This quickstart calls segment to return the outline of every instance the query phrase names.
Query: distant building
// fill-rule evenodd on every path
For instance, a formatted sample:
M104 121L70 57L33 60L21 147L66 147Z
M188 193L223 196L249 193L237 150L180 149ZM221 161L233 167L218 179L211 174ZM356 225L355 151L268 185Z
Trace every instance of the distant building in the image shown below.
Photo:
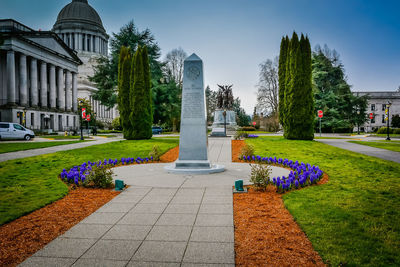
M96 118L101 121L111 123L114 118L118 115L116 107L109 109L102 105L91 97L97 90L96 85L90 82L88 77L93 76L94 72L93 67L100 56L107 56L108 52L108 41L109 37L106 32L103 26L102 21L96 10L89 5L87 0L72 0L72 2L66 5L59 13L52 30L64 41L66 45L77 52L78 57L82 60L83 64L79 66L77 82L78 90L78 97L89 99L96 114Z
M66 45L53 31L36 31L12 19L0 20L0 121L15 122L22 124L31 129L62 131L78 128L77 101L77 82L78 66L83 64L76 53Z
M400 91L374 91L372 92L364 91L362 92L353 92L354 95L361 96L368 95L369 97L367 110L368 114L373 113L373 120L368 119L368 121L363 125L361 130L368 132L372 131L376 128L384 127L387 126L387 122L385 119L385 111L387 107L389 101L391 103L390 110L390 119L389 123L391 124L391 119L393 115L400 115Z

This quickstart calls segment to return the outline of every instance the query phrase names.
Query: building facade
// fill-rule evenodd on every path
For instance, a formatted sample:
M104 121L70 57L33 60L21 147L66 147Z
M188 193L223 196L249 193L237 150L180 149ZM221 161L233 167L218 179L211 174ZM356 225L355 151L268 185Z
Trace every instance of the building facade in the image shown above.
M369 119L360 129L369 132L370 132L377 128L386 127L388 122L385 119L386 115L385 112L390 102L389 117L389 122L391 125L391 119L393 115L400 115L400 91L373 91L371 92L365 91L361 92L353 92L354 95L361 96L368 95L368 106L367 110L368 114L373 113L373 119Z
M96 115L96 119L104 122L111 123L114 118L118 115L116 108L109 109L99 103L99 101L93 99L92 95L98 90L94 84L90 82L88 77L93 76L94 72L94 67L99 57L108 55L108 41L109 37L106 32L103 26L102 21L95 9L90 6L87 0L72 0L72 2L65 6L59 13L52 30L63 40L68 47L76 51L78 56L83 63L78 68L78 75L77 79L78 95L79 98L85 98L89 100Z
M79 124L77 112L77 87L78 67L82 62L74 51L67 46L54 32L46 31L36 31L14 20L8 19L0 21L0 121L16 122L34 130L62 131L76 129Z

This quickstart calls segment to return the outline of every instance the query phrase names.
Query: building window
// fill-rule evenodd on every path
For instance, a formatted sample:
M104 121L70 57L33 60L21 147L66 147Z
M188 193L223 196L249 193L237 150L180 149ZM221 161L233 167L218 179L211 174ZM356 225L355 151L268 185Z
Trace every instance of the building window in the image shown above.
M383 113L382 118L382 123L385 123L385 115Z
M382 111L385 111L386 109L386 104L382 104Z
M34 127L34 114L32 111L31 116L31 126Z
M69 127L69 117L67 114L66 119L66 126Z
M75 44L75 35L73 34L71 34L72 44L71 45L72 49L76 50L74 49L76 49Z
M371 118L371 123L375 123L375 116L373 116L372 120Z
M375 111L375 104L371 104L371 111Z

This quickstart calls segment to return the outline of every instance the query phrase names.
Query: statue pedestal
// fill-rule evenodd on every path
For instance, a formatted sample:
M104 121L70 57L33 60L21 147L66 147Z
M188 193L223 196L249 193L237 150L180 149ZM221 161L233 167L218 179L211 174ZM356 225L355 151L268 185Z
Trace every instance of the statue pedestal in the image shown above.
M223 134L221 134L221 128L224 129L225 127L225 122L223 112L225 111L219 109L214 112L214 121L212 125L212 131L211 136L225 136L223 132ZM237 128L236 117L236 116L235 112L231 110L227 110L226 113L226 130L227 134L230 133L235 132Z

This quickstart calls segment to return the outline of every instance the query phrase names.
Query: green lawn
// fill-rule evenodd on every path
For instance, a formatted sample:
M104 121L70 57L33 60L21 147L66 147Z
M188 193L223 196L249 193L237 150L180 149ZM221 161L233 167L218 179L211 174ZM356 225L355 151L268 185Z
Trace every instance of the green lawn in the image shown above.
M64 141L44 142L34 142L14 143L0 143L0 154L3 153L13 152L17 151L28 150L33 149L50 147L54 146L71 144L81 142L80 140L78 141Z
M118 136L116 135L96 135L98 136L108 138L113 138Z
M350 136L349 138L343 137L322 137L324 136L320 137L318 136L320 135L316 136L315 135L314 139L350 139Z
M163 152L164 152L178 145L178 139L173 139L153 138L155 139L136 141L121 141L98 145L94 145L89 147L21 159L12 160L0 163L0 225L15 219L57 200L67 194L68 190L67 186L57 178L63 168L68 169L89 160L94 161L112 158L112 159L124 157L146 157L154 145L158 145Z
M315 248L329 265L336 266L343 264L350 266L400 266L400 164L348 151L314 141L293 141L277 138L261 137L257 139L246 140L246 142L255 145L257 155L282 157L317 165L330 176L330 180L326 185L313 186L291 192L283 196L285 205L305 232Z
M349 141L349 142L358 144L363 145L379 148L385 149L397 152L400 152L400 142L398 141L388 141L381 140L377 141Z

